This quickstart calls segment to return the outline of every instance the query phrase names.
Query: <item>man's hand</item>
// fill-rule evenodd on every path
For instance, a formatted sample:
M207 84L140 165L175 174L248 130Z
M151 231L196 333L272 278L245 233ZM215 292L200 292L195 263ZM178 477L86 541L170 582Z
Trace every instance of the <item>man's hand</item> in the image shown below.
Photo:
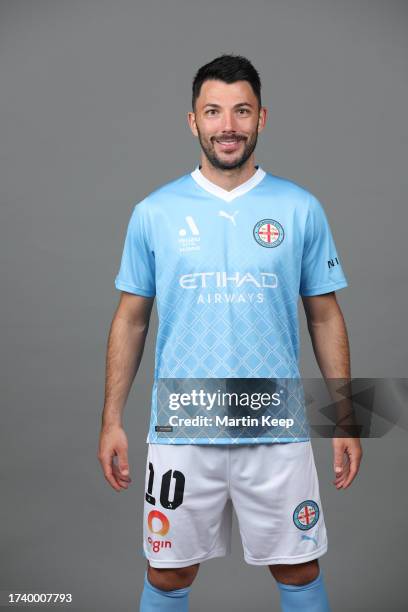
M109 426L103 426L100 435L98 457L100 462L106 479L112 487L119 493L122 488L127 489L131 479L129 475L128 454L128 445L126 433L120 425L111 425ZM117 464L113 461L116 455L118 459Z
M362 457L362 450L359 438L333 438L334 467L335 479L333 482L337 489L344 489L348 487L357 475Z

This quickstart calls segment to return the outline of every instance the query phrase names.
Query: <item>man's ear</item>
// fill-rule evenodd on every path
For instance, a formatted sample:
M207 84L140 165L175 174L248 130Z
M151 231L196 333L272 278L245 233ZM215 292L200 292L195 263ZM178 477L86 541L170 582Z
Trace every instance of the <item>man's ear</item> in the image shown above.
M258 128L258 132L261 132L264 128L265 127L268 114L268 109L265 107L261 107L259 114Z
M192 132L195 136L198 136L198 133L196 125L195 113L191 111L189 113L188 111L187 117L189 126Z

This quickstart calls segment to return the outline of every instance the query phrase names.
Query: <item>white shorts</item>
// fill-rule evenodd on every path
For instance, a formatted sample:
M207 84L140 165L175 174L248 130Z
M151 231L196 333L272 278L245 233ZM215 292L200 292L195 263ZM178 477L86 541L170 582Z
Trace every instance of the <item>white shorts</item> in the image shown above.
M316 559L327 551L327 537L312 446L309 442L265 443L241 445L177 445L149 443L146 468L143 534L144 553L152 567L172 568L188 566L212 558L231 554L232 506L236 513L246 562L251 565L294 564Z

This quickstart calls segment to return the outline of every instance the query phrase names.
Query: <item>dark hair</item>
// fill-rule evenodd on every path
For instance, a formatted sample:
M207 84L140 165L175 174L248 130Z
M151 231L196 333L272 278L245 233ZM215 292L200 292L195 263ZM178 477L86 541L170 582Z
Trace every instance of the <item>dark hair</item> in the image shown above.
M192 107L194 112L196 100L199 96L202 84L207 80L214 79L220 80L226 83L232 83L241 80L249 81L261 107L261 83L259 75L257 71L249 60L242 56L229 54L223 54L200 68L194 77L192 89Z

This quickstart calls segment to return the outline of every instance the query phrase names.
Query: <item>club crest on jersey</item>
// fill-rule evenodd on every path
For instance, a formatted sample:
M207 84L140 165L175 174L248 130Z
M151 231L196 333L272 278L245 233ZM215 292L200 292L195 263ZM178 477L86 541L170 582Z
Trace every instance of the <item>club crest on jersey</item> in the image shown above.
M319 518L320 511L318 506L316 502L312 500L305 500L298 505L295 509L293 513L293 520L296 527L303 531L308 530L315 526Z
M270 248L279 246L282 242L284 238L284 230L282 226L278 221L271 219L262 219L255 224L253 231L254 237L257 243L264 247Z

